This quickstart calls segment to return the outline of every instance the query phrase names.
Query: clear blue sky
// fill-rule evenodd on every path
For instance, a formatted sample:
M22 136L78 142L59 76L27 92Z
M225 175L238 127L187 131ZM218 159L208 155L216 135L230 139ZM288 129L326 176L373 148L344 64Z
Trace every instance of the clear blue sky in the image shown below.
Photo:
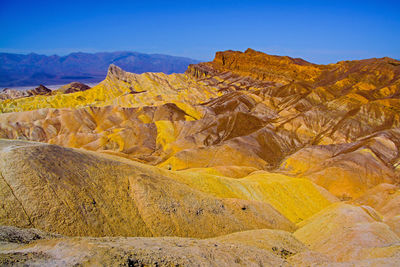
M0 0L0 52L54 54L64 55L76 51L88 52L128 50L149 53L161 53L195 58L202 60L212 60L216 51L227 50L244 50L249 47L268 53L302 58L317 63L331 63L341 60L388 56L400 59L400 1L383 0L379 1L324 1L287 1L240 1L230 0L210 1L206 0L190 1L101 1L39 1Z

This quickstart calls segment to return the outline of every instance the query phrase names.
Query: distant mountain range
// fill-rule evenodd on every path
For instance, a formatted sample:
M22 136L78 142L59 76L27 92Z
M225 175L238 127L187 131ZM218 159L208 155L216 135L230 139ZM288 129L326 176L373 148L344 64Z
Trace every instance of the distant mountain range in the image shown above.
M27 55L7 53L0 53L0 87L22 86L44 84L48 85L55 84L65 84L73 81L77 81L89 83L98 82L105 78L110 64L114 64L130 72L139 73L148 72L181 73L185 71L189 64L200 62L194 59L158 54L146 54L135 52L115 52L89 53L83 53L79 52L63 56L54 55L49 56L32 53Z

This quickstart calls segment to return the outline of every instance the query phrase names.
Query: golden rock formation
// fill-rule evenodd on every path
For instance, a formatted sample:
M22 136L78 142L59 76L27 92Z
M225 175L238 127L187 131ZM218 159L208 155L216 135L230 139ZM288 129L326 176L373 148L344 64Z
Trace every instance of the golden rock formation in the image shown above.
M106 79L98 85L83 92L3 100L0 108L5 113L0 116L0 135L5 138L20 138L110 153L166 168L177 170L192 168L235 166L280 172L310 179L342 199L359 197L369 189L381 183L396 183L398 175L395 168L400 160L398 155L399 137L399 103L400 67L399 62L388 58L340 62L328 65L314 65L303 60L267 55L250 49L243 53L230 51L217 53L214 61L190 66L185 74L166 75L159 73L131 74L111 65ZM14 111L33 111L22 113Z
M85 91L64 92L0 100L0 138L32 141L0 141L1 201L0 224L34 228L70 236L173 236L199 238L214 238L195 245L201 252L207 242L233 243L239 246L238 255L247 251L269 251L266 260L276 264L306 265L335 263L368 265L395 264L399 262L400 208L399 177L400 152L400 62L390 58L344 61L327 65L319 65L288 57L272 56L249 49L244 52L228 51L217 53L214 61L190 65L184 74L145 73L140 75L126 72L111 64L105 81ZM82 247L88 242L104 244L104 239L64 238L58 241L49 240L42 243ZM125 248L130 250L145 239L132 239ZM175 241L160 238L153 242L167 246ZM224 254L212 255L228 259L223 265L236 260ZM108 242L124 247L118 238ZM105 256L101 254L88 257L98 260ZM186 250L190 242L185 239L182 243ZM252 263L258 256L245 259ZM208 264L196 258L197 264ZM48 244L36 251L45 251Z
M83 151L64 148L59 146L19 141L1 140L0 145L0 169L1 175L0 188L3 206L0 211L0 224L24 227L33 227L47 231L68 235L91 236L163 236L210 237L244 230L266 228L278 229L293 231L296 226L266 201L259 201L242 198L217 197L197 190L174 178L174 173L132 161L124 161L117 157L100 155Z

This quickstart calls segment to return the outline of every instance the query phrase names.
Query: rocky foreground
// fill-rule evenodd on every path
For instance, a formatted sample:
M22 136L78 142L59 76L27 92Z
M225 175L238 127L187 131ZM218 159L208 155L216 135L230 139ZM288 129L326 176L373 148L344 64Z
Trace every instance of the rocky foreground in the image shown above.
M95 87L35 96L11 97L0 102L0 173L0 225L0 264L65 265L175 265L352 266L394 266L400 264L400 192L399 188L400 138L400 62L389 58L348 61L327 65L317 65L298 59L268 55L249 49L245 53L230 51L216 53L215 61L188 66L186 73L166 75L161 73L131 74L111 64L106 79Z

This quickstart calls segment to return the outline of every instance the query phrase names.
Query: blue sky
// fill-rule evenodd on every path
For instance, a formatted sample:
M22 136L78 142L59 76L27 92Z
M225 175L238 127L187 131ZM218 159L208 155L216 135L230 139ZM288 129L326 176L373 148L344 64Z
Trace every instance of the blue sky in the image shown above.
M244 50L249 47L271 54L286 55L294 57L301 57L314 63L332 63L336 61L386 56L400 58L400 1L339 1L298 1L294 0L290 1L239 1L231 0L210 1L206 0L198 1L73 1L36 1L0 0L0 52L52 54L64 55L71 52L90 52L127 50L148 53L159 53L196 58L202 60L212 60L216 51L227 50Z

